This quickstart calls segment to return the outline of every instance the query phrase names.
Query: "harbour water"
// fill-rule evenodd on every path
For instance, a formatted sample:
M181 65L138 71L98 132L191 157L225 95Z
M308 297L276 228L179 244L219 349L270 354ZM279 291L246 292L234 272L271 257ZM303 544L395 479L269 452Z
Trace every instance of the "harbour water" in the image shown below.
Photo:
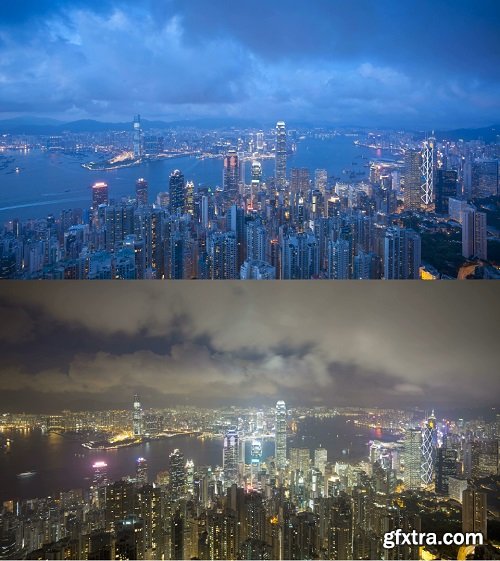
M168 456L176 447L197 465L222 465L222 439L202 439L191 436L180 436L153 441L136 446L104 451L84 448L79 440L54 433L43 434L40 430L2 432L0 437L13 439L9 449L0 450L0 502L14 498L23 499L47 496L63 490L90 487L93 462L104 461L108 464L109 478L116 481L126 475L134 474L137 457L144 457L148 463L150 478L154 480L157 473L168 468ZM321 446L327 449L329 461L358 461L368 456L367 444L370 440L379 439L391 441L397 438L391 434L358 426L343 417L335 417L324 420L309 419L299 422L297 433L289 437L287 446L314 449ZM263 458L274 454L274 440L264 440L263 445ZM20 473L34 471L32 476L19 477ZM249 452L247 448L247 462Z
M83 168L81 164L92 158L88 155L70 155L54 152L48 152L35 149L27 151L6 151L0 154L0 224L15 218L22 220L44 217L51 213L57 215L62 209L77 208L88 208L90 204L90 185L96 181L107 181L111 197L116 199L134 193L135 182L140 176L148 180L150 202L154 201L158 192L167 191L169 175L173 169L179 169L184 173L186 180L193 180L196 185L215 187L222 184L223 161L217 158L199 159L195 157L183 157L146 162L136 166L108 171L93 171ZM354 145L355 138L348 136L337 136L329 139L307 138L299 142L296 153L288 158L288 167L308 167L313 178L315 168L326 168L330 177L346 177L342 170L351 170L358 174L355 178L360 179L367 176L368 168L363 166L372 158L391 158L391 154L382 151ZM274 159L264 159L262 163L264 179L274 174ZM251 163L247 161L245 174L248 182Z

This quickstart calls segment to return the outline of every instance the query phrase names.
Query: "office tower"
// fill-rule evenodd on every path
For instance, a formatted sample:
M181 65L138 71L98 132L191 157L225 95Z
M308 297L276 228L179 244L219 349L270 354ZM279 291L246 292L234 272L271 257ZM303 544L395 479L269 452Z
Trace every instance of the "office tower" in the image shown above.
M204 195L203 194L201 201L201 223L203 227L203 228L207 228L209 224L209 203L208 196Z
M252 182L255 182L259 187L262 180L262 165L260 161L258 161L254 160L253 162L252 160L251 171L251 178Z
M128 249L133 252L134 263L135 271L135 278L139 279L143 279L145 277L146 263L146 254L144 244L144 240L139 238L134 234L125 236L123 244L124 249Z
M185 466L186 477L187 493L192 496L193 496L194 492L194 464L193 460L189 459L188 459Z
M129 560L127 559L141 560L145 559L144 521L132 515L124 519L116 522L115 527L116 538L115 545L115 559L120 560Z
M253 440L251 443L251 483L254 489L258 487L258 475L261 468L262 452L262 442L259 440Z
M236 236L234 232L215 232L208 237L207 250L209 262L209 275L211 280L229 280L237 278L237 249Z
M192 181L187 181L186 184L186 204L185 211L192 216L194 215L194 182Z
M121 205L104 207L105 248L109 252L114 252L120 249L126 236L130 235L134 233L134 220L135 210L132 204L123 204Z
M423 142L423 146L421 154L422 161L421 176L422 174L421 193L420 197L421 201L421 207L427 210L434 201L434 195L433 191L434 187L434 177L435 155L435 139L432 137Z
M319 249L317 240L313 234L301 232L299 233L286 234L281 245L281 278L285 280L306 279L310 279L319 276Z
M245 260L240 269L240 280L272 280L276 279L276 268L264 261L247 259Z
M141 457L136 460L136 481L144 485L148 483L148 465L146 459Z
M143 178L139 178L136 182L136 201L138 206L146 206L148 203L148 185L147 181Z
M379 256L374 253L365 253L364 251L360 251L354 258L353 265L353 274L352 278L355 280L380 279L381 275L381 260Z
M238 432L236 428L231 428L225 434L223 442L223 460L224 480L226 488L234 484L238 484L239 477L238 476L239 459L240 445Z
M447 170L443 168L436 170L435 195L435 213L444 215L448 214L449 208L449 199L457 196L457 172L454 170Z
M279 120L276 125L276 139L275 162L275 184L277 190L285 190L286 186L287 153L287 135L285 122Z
M462 504L464 490L466 490L468 486L468 482L466 478L455 476L450 475L448 478L448 494L449 498L454 500Z
M265 229L260 220L253 220L246 223L246 256L248 260L266 261L267 239L267 234Z
M234 204L230 208L227 215L228 229L233 232L236 240L236 263L237 270L238 272L246 256L246 244L245 239L246 229L245 214L244 209Z
M186 492L186 477L184 457L182 453L176 448L169 456L169 468L170 484L169 482L171 497L173 501L178 500L184 497Z
M471 477L475 479L498 475L499 471L499 462L500 458L499 451L499 441L496 439L491 439L489 440L482 440L471 443L471 449L470 453L471 459Z
M135 158L140 158L143 154L143 135L141 125L140 115L135 115L133 123L133 150Z
M289 467L292 472L297 471L301 472L302 475L307 475L309 470L310 464L310 452L308 448L290 448L289 453Z
M462 213L462 254L466 259L475 258L487 260L487 217L486 213L476 211L475 209L467 208Z
M183 215L186 211L186 194L184 177L180 170L175 170L170 174L169 185L169 193L170 197L169 206L169 210L171 214Z
M258 151L262 151L264 148L264 135L263 131L259 131L256 135L256 147Z
M448 496L449 492L449 477L455 477L457 473L457 451L453 449L443 447L437 448L436 469L436 482L435 489L437 494Z
M305 194L309 191L310 186L310 182L309 169L305 168L292 168L290 178L290 191L292 194L296 194L300 193Z
M184 534L185 530L184 523L184 519L182 518L179 510L177 510L173 516L171 521L170 536L171 547L170 550L170 559L176 560L180 560L184 559Z
M418 150L407 150L404 157L404 210L417 211L421 209L422 161L422 153Z
M420 428L414 428L412 429L407 429L405 433L403 458L404 460L404 480L405 488L409 490L415 490L420 489L422 482L421 474L422 456L422 432Z
M314 449L314 467L320 471L323 476L325 475L325 469L328 462L327 457L327 449L322 448Z
M349 279L350 273L350 258L351 254L349 241L344 239L339 239L336 241L328 240L328 251L327 255L328 261L328 279L343 280Z
M410 229L403 229L396 227L387 228L384 240L384 277L386 280L419 279L419 270L421 262L421 238L416 232Z
M133 433L135 437L143 435L143 412L139 398L139 397L136 393L134 397L133 408Z
M324 197L326 193L327 187L327 181L328 179L327 170L323 169L315 169L315 180L314 184L315 190L319 191Z
M472 198L485 198L499 195L499 160L480 160L472 163L471 168L471 178Z
M282 470L286 468L287 452L287 412L285 402L281 400L276 403L275 418L275 460L277 469Z
M102 204L107 205L109 204L109 199L108 184L104 182L97 182L92 185L92 209L95 210Z
M470 488L463 491L462 500L462 530L464 533L473 532L480 532L483 536L483 540L486 541L487 537L487 496L485 492L480 492Z
M102 461L98 461L93 464L92 469L93 470L92 485L94 487L99 487L108 484L108 466L106 462Z
M468 204L466 200L461 199L453 197L450 197L448 201L448 214L450 219L462 224L463 220L463 212L468 209L474 210L474 207L472 205Z
M224 192L232 201L236 198L239 192L239 179L240 181L239 172L239 161L237 152L234 150L229 150L227 154L224 158L223 181L223 186Z
M430 485L433 481L437 439L437 433L436 420L433 411L431 415L428 419L422 431L422 467L421 471L422 483L425 485Z

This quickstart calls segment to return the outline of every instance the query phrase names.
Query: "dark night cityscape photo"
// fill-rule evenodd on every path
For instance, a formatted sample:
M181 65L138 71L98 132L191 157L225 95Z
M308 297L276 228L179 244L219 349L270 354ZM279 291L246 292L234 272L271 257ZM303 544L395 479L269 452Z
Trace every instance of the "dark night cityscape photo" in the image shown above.
M335 0L230 2L226 0L20 0L2 3L0 13L0 560L500 560L500 293L500 251L500 4L498 0Z

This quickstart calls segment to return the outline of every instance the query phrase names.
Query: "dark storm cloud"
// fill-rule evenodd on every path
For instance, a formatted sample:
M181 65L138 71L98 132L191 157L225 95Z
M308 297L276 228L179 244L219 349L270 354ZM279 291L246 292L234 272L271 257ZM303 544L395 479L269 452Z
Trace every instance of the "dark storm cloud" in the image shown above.
M0 110L5 115L42 113L63 118L95 117L105 119L124 119L137 110L150 117L179 118L198 116L251 116L272 121L278 117L340 123L413 125L418 127L490 124L500 115L500 39L497 31L500 23L500 5L496 0L430 2L319 0L291 4L287 1L240 3L218 0L208 5L205 0L161 0L142 2L107 0L102 2L47 0L36 2L11 3L3 8L0 26Z
M393 406L494 406L500 387L497 324L500 302L495 285L458 283L281 283L125 283L8 283L1 285L0 302L2 313L0 348L0 408L22 409L100 406L104 403L122 406L136 390L152 405L183 403L208 404L269 403L279 398L298 404Z

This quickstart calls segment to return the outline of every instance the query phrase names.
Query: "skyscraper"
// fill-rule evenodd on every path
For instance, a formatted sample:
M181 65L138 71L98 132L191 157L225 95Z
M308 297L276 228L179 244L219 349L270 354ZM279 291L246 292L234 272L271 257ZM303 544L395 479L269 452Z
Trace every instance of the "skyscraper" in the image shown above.
M419 279L419 270L421 262L421 238L414 230L395 227L389 227L386 232L384 242L384 278L388 280Z
M237 251L236 234L233 232L215 232L209 236L207 247L210 266L210 278L213 280L229 280L237 278Z
M305 194L309 191L310 185L310 178L309 169L305 168L292 168L290 178L290 192L294 194L300 193Z
M464 533L473 532L479 532L483 535L483 539L487 540L487 496L485 492L480 492L470 488L463 491L462 500L462 530Z
M143 135L141 126L141 122L140 115L135 115L133 123L133 147L134 157L137 158L141 157L143 154Z
M143 413L140 401L137 393L134 397L133 408L133 432L134 436L141 436L143 433L142 420L143 422Z
M109 204L109 199L108 184L104 182L97 182L92 185L92 209L96 210L100 204L105 204L105 205Z
M430 485L433 481L437 439L437 433L436 420L433 411L431 415L428 419L422 431L422 465L421 474L423 485Z
M223 444L223 465L225 485L230 486L234 484L238 484L238 473L239 455L240 445L238 432L236 428L231 428L225 433Z
M186 211L186 197L184 177L180 170L175 170L170 174L169 185L170 200L169 207L170 214L184 214Z
M410 428L405 431L403 459L404 459L404 479L405 489L414 490L420 489L422 482L421 474L422 458L422 432L420 428Z
M281 470L286 468L287 452L287 412L285 402L281 400L276 403L275 420L275 453L276 467Z
M136 478L137 482L145 485L148 481L148 465L146 459L141 457L136 460Z
M434 196L433 192L434 186L434 176L435 154L435 139L432 136L423 142L423 146L421 154L422 163L421 174L422 178L420 200L421 200L420 207L427 210L434 201Z
M436 483L435 487L436 493L447 496L449 493L449 477L456 477L457 473L457 450L441 447L437 449L436 466Z
M472 163L471 170L471 178L472 198L485 198L499 195L499 164L498 160L479 160Z
M172 500L178 500L184 496L186 491L186 475L184 457L182 453L176 448L169 456L170 489Z
M422 164L422 155L420 150L410 150L412 149L406 151L404 158L404 206L405 210L416 211L420 210L421 206Z
M136 182L136 201L138 206L144 206L148 204L148 185L147 181L143 178L139 178Z
M239 172L238 155L235 150L229 150L224 159L223 182L223 186L224 192L228 195L231 200L233 200L237 197L239 190Z
M192 181L187 181L186 186L186 201L185 210L188 214L193 215L194 213L194 182Z
M462 213L462 255L467 258L475 258L487 260L487 217L486 213L476 211L475 209L467 208Z
M315 169L315 189L319 191L324 197L326 192L327 186L327 181L328 177L327 170L323 169Z
M436 171L435 194L435 209L436 213L445 215L448 214L449 208L449 197L455 198L457 194L457 172L454 170L439 169Z
M284 121L278 121L276 125L276 140L275 163L275 170L276 188L279 190L285 190L286 186L287 153L287 139L286 126Z

